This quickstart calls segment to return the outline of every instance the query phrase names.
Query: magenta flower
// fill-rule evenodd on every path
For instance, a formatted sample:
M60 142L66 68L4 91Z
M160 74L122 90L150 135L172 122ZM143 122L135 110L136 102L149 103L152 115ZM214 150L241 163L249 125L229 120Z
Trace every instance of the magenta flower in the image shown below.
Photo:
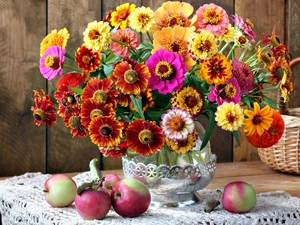
M184 75L188 70L188 66L184 62L184 58L180 55L175 52L171 52L163 49L155 52L154 54L150 56L146 63L150 71L151 75L148 81L148 86L154 90L158 90L159 93L164 94L171 93L173 90L182 88L184 79L185 79Z
M61 75L62 73L62 65L64 61L64 56L66 51L59 46L50 46L44 53L40 59L40 65L39 67L42 74L46 79L51 80L57 75Z
M253 43L255 40L256 35L255 34L251 26L245 22L242 18L243 17L241 17L236 14L234 16L233 14L231 18L233 22L245 35L246 35L250 38Z
M197 29L197 30L202 29L208 30L209 31L213 33L214 35L219 36L225 33L227 28L229 24L229 19L228 15L225 10L221 7L212 3L210 4L205 4L196 11L197 19L195 25Z
M247 64L236 59L233 62L233 68L232 73L233 77L235 77L238 83L242 93L248 94L250 90L252 90L254 87L254 78L253 73L251 69Z
M139 46L140 42L138 38L137 34L128 28L124 29L120 29L116 31L112 38L112 39L110 46L111 50L113 51L115 55L125 57L129 57L130 55L130 48L134 50ZM118 40L117 41L121 42L125 43L123 44L113 41L114 40Z
M228 79L226 83L227 84L221 84L217 86L212 86L209 95L206 97L212 102L216 101L219 106L223 104L224 102L228 102L228 103L232 102L236 104L236 103L240 102L241 98L241 91L237 81L235 77L231 77L233 78Z

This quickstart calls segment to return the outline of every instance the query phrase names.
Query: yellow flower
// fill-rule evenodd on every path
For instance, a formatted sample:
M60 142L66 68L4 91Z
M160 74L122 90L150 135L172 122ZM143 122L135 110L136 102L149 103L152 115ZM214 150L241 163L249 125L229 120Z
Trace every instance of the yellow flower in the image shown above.
M168 147L173 151L178 154L184 154L191 150L192 149L196 146L196 141L198 137L198 133L195 129L194 132L190 135L188 135L187 139L174 141L167 138L165 140Z
M256 131L261 136L264 132L264 130L268 130L270 127L272 123L273 119L272 114L273 116L273 109L269 107L271 106L266 105L264 108L260 109L259 103L255 102L253 111L249 110L244 110L244 114L249 117L248 118L244 120L243 125L245 126L244 129L245 134L249 136L253 135Z
M51 31L51 33L46 36L42 41L40 45L40 56L42 56L49 46L61 46L64 50L65 48L68 40L70 36L70 35L67 29L65 27L57 32L57 30L55 29Z
M128 19L129 15L133 12L136 7L136 5L134 4L124 3L124 4L117 6L116 11L112 12L110 21L112 26L117 27L115 26L119 26L121 28L119 29L124 29L127 27L128 23Z
M188 28L176 26L172 28L168 27L156 32L153 36L154 40L153 41L153 48L154 46L152 53L153 53L161 49L165 49L172 52L175 52L183 56L184 60L184 61L189 67L190 69L195 63L195 61L189 56L188 51L188 38L191 34L191 30Z
M218 36L218 38L220 41L224 41L228 43L233 42L234 42L237 37L238 33L236 29L230 24L229 24L224 34L220 36Z
M190 53L196 60L200 60L199 59L203 60L211 58L218 50L217 40L213 34L209 31L205 30L201 30L201 32L199 33L193 33L190 35L188 48Z
M215 119L217 122L218 126L225 130L232 131L238 130L239 127L243 124L244 116L243 111L239 104L235 104L232 102L229 103L225 102L222 105L218 106L217 110L215 114L216 115Z
M151 30L151 27L155 24L155 20L154 13L148 6L147 8L143 6L139 8L136 8L130 15L128 19L129 21L129 26L135 30L139 32L145 33Z
M107 49L111 39L111 32L110 34L111 29L109 25L109 23L101 21L100 22L94 21L90 23L89 23L86 29L83 33L84 37L84 42L87 46L89 48L93 50L94 51L101 51Z

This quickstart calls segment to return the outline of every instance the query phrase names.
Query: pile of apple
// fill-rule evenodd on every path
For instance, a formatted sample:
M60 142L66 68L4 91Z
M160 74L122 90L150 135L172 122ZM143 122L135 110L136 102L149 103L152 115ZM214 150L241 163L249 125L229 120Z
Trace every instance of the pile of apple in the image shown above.
M51 176L45 181L44 186L45 200L53 207L69 207L75 200L75 208L78 214L84 219L100 219L104 218L112 207L116 213L123 217L136 217L146 212L150 205L151 197L148 187L138 180L131 178L126 178L122 179L118 174L109 174L102 176L101 172L96 167L97 159L93 159L90 163L90 181L82 184L78 187L72 178L64 174L56 174Z

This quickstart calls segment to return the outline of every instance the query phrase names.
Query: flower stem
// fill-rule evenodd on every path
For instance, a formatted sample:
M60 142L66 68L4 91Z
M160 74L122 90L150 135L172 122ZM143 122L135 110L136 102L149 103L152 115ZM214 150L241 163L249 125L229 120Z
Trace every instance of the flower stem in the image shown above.
M65 64L63 64L63 68L64 68L76 71L76 72L80 72L81 74L81 70L78 69L69 65Z
M65 53L65 57L70 59L74 61L75 61L75 57L67 52Z

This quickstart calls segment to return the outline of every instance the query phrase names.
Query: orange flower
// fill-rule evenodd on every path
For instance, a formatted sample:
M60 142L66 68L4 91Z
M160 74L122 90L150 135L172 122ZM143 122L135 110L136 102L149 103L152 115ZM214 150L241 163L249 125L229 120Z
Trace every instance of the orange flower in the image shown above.
M158 8L155 12L155 17L156 23L153 27L152 32L154 33L157 31L161 30L162 28L178 26L183 27L192 27L194 31L193 23L194 24L197 18L195 15L190 19L189 18L193 13L194 9L193 6L188 3L182 2L173 2L169 1L164 3L163 3L161 7Z
M153 36L154 40L153 41L153 45L154 49L152 50L152 54L153 53L161 49L165 49L171 52L175 52L183 56L185 64L187 64L190 69L196 62L189 56L188 49L188 39L192 32L191 29L183 27L175 26L177 27L170 28L172 27L164 28L161 30L156 32Z

